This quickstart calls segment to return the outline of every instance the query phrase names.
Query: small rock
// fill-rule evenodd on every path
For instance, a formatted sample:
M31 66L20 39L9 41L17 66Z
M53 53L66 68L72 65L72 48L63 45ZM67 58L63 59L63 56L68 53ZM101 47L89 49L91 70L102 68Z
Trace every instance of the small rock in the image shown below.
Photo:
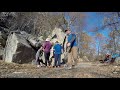
M22 72L12 72L15 73L24 73Z
M115 74L119 73L115 71L116 72L112 72Z

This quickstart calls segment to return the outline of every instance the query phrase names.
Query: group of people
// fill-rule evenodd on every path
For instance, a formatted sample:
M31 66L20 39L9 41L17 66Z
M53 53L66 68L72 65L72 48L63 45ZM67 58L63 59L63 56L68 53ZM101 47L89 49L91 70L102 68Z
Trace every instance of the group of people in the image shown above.
M46 67L51 67L51 63L49 59L50 59L50 52L53 46L54 63L54 66L52 67L61 67L61 55L63 52L63 48L58 40L57 39L54 45L50 42L50 38L47 38L43 44L38 50L36 54L36 59L37 67L40 67L44 65ZM67 37L67 42L66 46L69 47L70 47L70 51L68 53L68 60L67 65L68 69L70 69L76 66L77 64L77 53L78 49L77 48L77 44L76 35L71 32L72 31L68 29L66 30L65 31L66 35L67 33L68 39ZM40 59L40 54L43 53L44 53L45 61L44 63L41 57Z

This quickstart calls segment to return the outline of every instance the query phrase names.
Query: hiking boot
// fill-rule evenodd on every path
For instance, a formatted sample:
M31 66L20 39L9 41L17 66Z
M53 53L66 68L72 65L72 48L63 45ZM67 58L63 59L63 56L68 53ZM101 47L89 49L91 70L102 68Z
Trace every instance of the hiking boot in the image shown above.
M60 64L59 66L56 67L61 68Z
M53 66L53 68L57 68L57 66Z

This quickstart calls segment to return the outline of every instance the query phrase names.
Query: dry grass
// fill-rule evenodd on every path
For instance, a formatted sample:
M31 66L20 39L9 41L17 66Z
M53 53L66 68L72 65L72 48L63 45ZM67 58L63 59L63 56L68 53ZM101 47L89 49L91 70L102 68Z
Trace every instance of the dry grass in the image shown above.
M20 64L10 63L6 63L2 61L0 61L0 77L3 78L119 78L120 76L120 66L110 65L99 64L94 62L95 63L87 62L81 62L78 66L78 67L74 69L68 70L64 68L47 68L41 67L43 68L38 68L34 65L28 64Z

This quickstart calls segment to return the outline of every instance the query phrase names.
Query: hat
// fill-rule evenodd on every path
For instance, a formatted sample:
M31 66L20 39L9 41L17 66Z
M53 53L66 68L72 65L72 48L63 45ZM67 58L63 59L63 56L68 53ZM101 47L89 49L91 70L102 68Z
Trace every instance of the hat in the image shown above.
M50 41L50 38L47 38L46 41Z

